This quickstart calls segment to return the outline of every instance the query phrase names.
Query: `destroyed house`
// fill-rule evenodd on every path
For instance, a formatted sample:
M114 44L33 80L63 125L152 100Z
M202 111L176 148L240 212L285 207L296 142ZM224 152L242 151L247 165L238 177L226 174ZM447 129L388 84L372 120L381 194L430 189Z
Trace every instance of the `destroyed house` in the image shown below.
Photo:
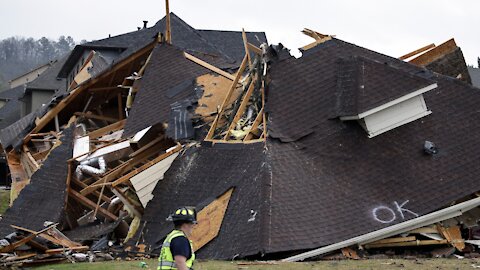
M12 177L12 205L0 222L0 240L0 253L13 252L24 243L33 251L34 261L65 259L64 251L108 250L116 254L156 256L165 237L173 227L165 218L180 205L197 207L199 224L194 230L192 240L200 258L222 259L245 258L281 258L305 251L326 248L316 255L358 244L364 244L449 219L453 229L460 229L454 218L479 205L480 198L471 199L480 188L475 178L480 151L474 142L480 130L476 108L480 95L478 89L458 79L455 72L442 75L428 69L428 64L449 55L452 50L432 49L434 55L420 64L394 58L309 30L303 30L317 41L302 48L302 57L294 59L282 45L268 45L264 33L254 33L193 29L172 13L152 27L77 46L60 69L58 77L66 79L66 91L57 95L47 104L4 129L0 135ZM459 244L449 236L435 244ZM461 225L478 226L474 217ZM407 244L425 243L413 237ZM39 246L30 239L42 240L45 246Z
M200 257L223 259L264 255L276 257L330 245L394 226L439 210L478 191L480 187L474 176L478 169L474 163L480 157L480 150L473 141L480 130L476 108L480 95L477 89L466 83L334 38L330 38L302 52L303 56L297 59L292 57L273 62L269 68L265 107L268 117L266 142L247 144L203 141L200 147L192 148L176 158L162 180L156 186L151 200L145 209L141 239L156 251L171 227L165 218L176 206L189 205L202 209L232 190L218 235L198 252ZM381 115L370 114L374 119L359 116L371 110ZM200 220L211 226L216 220ZM406 114L391 113L392 108Z

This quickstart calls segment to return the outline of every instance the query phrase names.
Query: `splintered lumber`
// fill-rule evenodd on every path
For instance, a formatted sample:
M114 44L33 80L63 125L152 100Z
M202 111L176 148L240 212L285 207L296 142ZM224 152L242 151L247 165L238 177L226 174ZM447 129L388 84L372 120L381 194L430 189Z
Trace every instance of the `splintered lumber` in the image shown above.
M463 251L465 247L465 242L461 235L460 227L458 226L453 226L446 228L438 224L437 226L438 230L445 238L445 239L459 251Z
M202 66L220 75L233 81L234 79L235 81L235 76L216 67L194 56L185 52L184 53L185 58L190 60L196 63L197 64Z
M197 216L198 224L193 228L192 235L190 238L192 240L193 246L195 252L212 240L217 236L220 230L222 222L232 194L234 188L231 188L215 200L200 211Z
M316 40L320 40L324 38L328 37L328 35L325 35L310 29L306 28L305 27L302 31L302 33L306 35L315 39Z
M90 247L88 246L77 246L79 247L61 248L53 249L49 249L44 252L47 254L56 254L63 253L70 250L71 251L85 251L89 250Z
M53 227L57 226L59 224L57 223L55 224L53 224L37 232L33 231L32 231L30 235L20 240L0 249L0 253L6 253L11 252L17 248L25 244L31 240L32 240L38 235L48 230Z
M72 182L77 185L82 189L88 187L88 185L83 182L79 180L74 177L71 178ZM104 202L110 203L111 201L112 200L108 197L104 195L101 196L101 197ZM100 196L100 192L96 191L95 190L92 194L98 197Z
M252 69L252 62L248 46L248 42L246 34L244 29L242 27L242 37L244 45L245 52L248 58L248 62L250 70Z
M378 244L395 243L406 242L411 241L415 241L417 240L415 236L411 236L409 237L403 237L389 238L380 240L373 242L367 244L369 245L374 244Z
M438 59L452 52L456 49L458 48L456 44L454 39L452 38L446 42L424 53L409 61L409 63L411 63L415 65L424 67Z
M81 93L99 81L109 77L110 75L119 70L128 66L133 61L139 57L152 50L157 43L156 40L152 42L123 60L114 65L111 69L104 73L71 91L69 95L60 101L56 106L51 109L40 119L36 122L36 126L30 133L37 133L45 127L60 112L72 102Z
M225 109L230 100L230 98L237 87L237 85L243 73L246 68L248 58L246 54L245 56L234 80L233 81L231 86L220 108L218 113L215 118L214 122L213 122L207 135L206 139L212 139L217 124L219 120L222 116Z
M399 247L416 246L437 245L444 245L449 243L448 240L417 240L415 241L403 242L389 243L373 244L369 244L365 245L365 248L375 248L394 247Z
M126 172L132 170L136 166L146 161L146 160L159 152L159 148L154 145L147 150L130 159L126 162L118 166L111 170L104 176L89 186L81 190L80 193L85 196L93 192L100 187L102 183L109 183L122 175ZM106 177L106 182L105 180Z
M261 49L254 45L250 43L247 43L247 45L249 49L250 50L259 55L262 55L263 53L263 51Z
M332 39L331 35L326 37L315 41L314 42L307 45L301 48L301 50L308 50L318 45L328 41Z
M95 210L96 208L96 203L93 202L81 194L76 191L72 189L70 191L70 195L76 200L83 205L91 209L91 210ZM119 218L102 207L98 207L98 213L108 219L112 220L116 220Z
M164 153L157 157L153 160L143 165L139 168L133 170L124 176L123 176L112 183L112 187L115 187L129 180L134 176L161 161L182 149L182 146L178 146L171 151Z
M80 244L70 240L62 233L57 229L54 227L52 227L41 233L37 233L37 236L41 237L55 244L60 245L66 247L76 247L81 246ZM12 228L23 231L33 234L36 234L36 232L25 228L13 225L11 225Z
M435 48L435 43L434 45L433 43L426 46L420 48L416 50L406 54L398 58L401 60L404 60L421 53L425 51L430 49Z
M94 131L88 133L89 138L91 139L95 139L100 137L108 133L122 129L125 125L126 121L126 119L124 119L117 122L101 128Z
M413 230L412 230L407 233L414 234L423 234L428 233L433 234L431 233L436 233L438 234L439 232L435 226L431 227L426 227L420 228Z
M253 80L250 85L247 91L243 97L242 101L235 116L228 129L227 132L224 137L224 140L227 140L230 134L230 131L235 128L236 125L239 120L243 115L253 92L255 87L255 80Z
M360 258L357 253L356 251L349 247L348 247L341 249L342 254L347 258L357 260L361 259Z

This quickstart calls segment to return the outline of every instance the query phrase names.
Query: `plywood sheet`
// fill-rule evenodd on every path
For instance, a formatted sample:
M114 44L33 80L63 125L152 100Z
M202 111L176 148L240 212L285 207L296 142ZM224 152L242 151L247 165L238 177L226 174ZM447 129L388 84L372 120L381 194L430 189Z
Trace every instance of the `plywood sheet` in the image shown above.
M198 106L194 113L206 117L203 119L207 122L214 119L214 116L208 116L213 113L217 112L217 108L221 106L232 84L232 81L222 76L214 74L204 74L206 75L199 76L196 80L196 84L202 87L204 92L202 96L198 101ZM234 91L230 100L230 104L239 97L242 89L243 88L239 87Z
M204 208L198 213L197 217L198 223L195 227L190 238L193 243L193 247L196 252L198 250L216 237L219 233L224 216L234 188L232 188L226 192L218 198Z

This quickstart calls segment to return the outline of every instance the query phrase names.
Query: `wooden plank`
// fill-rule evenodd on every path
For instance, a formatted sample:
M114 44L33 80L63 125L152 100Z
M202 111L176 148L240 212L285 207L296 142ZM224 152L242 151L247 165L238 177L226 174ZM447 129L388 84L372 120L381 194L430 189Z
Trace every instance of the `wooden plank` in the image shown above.
M224 137L224 140L227 140L231 130L234 129L238 121L242 116L244 113L255 87L255 80L252 80L252 81L247 91L243 97L242 101L235 116L230 125ZM247 134L248 136L248 131Z
M118 166L111 170L104 176L108 180L105 182L110 182L117 178L121 176L124 172L129 171L139 164L145 161L145 160L158 153L159 149L154 146L149 149L141 153L137 156L128 160L128 161ZM99 186L98 185L104 182L103 177L91 185L81 190L81 194L85 196L95 191Z
M413 230L412 230L407 233L414 234L431 233L439 233L436 227L422 227L424 228L420 228Z
M50 249L45 251L46 254L56 254L63 253L67 251L86 251L90 249L90 247L88 246L80 246L76 247L64 248Z
M438 230L446 239L451 244L459 251L463 251L464 248L465 250L465 243L463 238L461 234L460 227L458 226L453 226L446 228L442 226L439 224L437 224L437 228Z
M261 49L250 43L247 43L247 45L249 49L250 50L259 55L262 55L263 53L262 49Z
M423 54L422 54L408 62L418 66L422 66L423 67L444 56L452 52L457 48L458 48L456 44L454 39L452 38L446 42Z
M193 244L194 251L197 251L217 236L220 230L226 210L228 206L233 190L233 188L230 189L200 211L197 216L198 223L193 229L191 238L189 237Z
M326 37L322 39L314 41L314 42L307 45L301 48L301 50L308 50L318 45L328 41L332 39L332 38L333 37L330 36Z
M401 60L404 60L411 57L421 53L425 51L430 49L435 48L435 44L433 43L426 46L420 48L404 55L398 58Z
M244 45L245 53L247 55L248 59L249 69L252 70L252 62L248 46L248 42L246 34L244 29L242 27L242 37Z
M417 240L415 236L410 236L408 237L402 237L390 238L384 239L369 243L367 244L378 244L393 243L406 242L411 241L415 241Z
M93 210L96 208L96 204L81 194L76 191L72 189L70 191L70 195L80 203L85 206ZM105 208L100 207L99 209L98 207L99 214L111 220L117 220L118 218L113 214L104 209Z
M125 59L119 62L110 69L108 69L100 75L81 86L71 91L69 95L63 99L54 107L50 110L36 123L36 127L30 133L38 133L42 129L60 112L72 102L73 102L78 95L99 81L109 77L110 75L118 70L123 68L128 65L137 58L148 52L152 50L157 43L156 40L152 42Z
M151 147L165 139L163 135L156 138L140 148L136 151L130 154L129 157L132 158L139 155L141 153L142 153L147 150Z
M217 115L216 116L214 121L211 126L206 138L210 139L213 137L216 126L224 111L229 101L232 94L237 87L237 85L246 67L248 58L246 54L245 56L234 80L233 81L231 86L221 106Z
M197 64L202 66L220 75L233 81L234 79L235 81L235 76L216 67L196 57L185 52L184 53L185 58L186 58L196 63Z
M80 181L74 177L72 178L72 182L79 186L83 189L84 188L88 187L88 185L81 181ZM102 200L108 203L112 202L110 201L112 200L108 197L104 195L102 195ZM94 191L93 194L94 195L97 197L101 196L100 195L100 192L96 191Z
M125 125L126 123L126 119L124 119L117 122L101 128L94 131L88 133L88 135L90 138L91 139L95 139L104 135L108 133L122 129Z
M7 253L12 252L12 251L33 239L39 234L40 234L48 230L49 229L58 225L58 223L55 223L37 232L33 231L32 231L31 235L28 236L20 240L0 249L0 253ZM15 225L10 225L13 226Z
M119 86L110 86L108 87L102 87L92 88L88 89L88 92L94 93L97 92L106 92L114 90L122 90L124 89L117 87Z
M101 115L97 115L92 113L86 112L88 113L77 112L73 113L77 116L82 117L93 119L95 119L105 121L112 123L115 123L119 121L120 120L112 117L109 117Z
M375 248L394 247L399 247L416 246L437 245L444 245L449 243L448 240L416 240L418 241L402 242L393 243L373 244L367 244L363 246L366 248Z
M301 32L306 35L315 39L315 40L319 40L328 37L328 35L322 34L313 30L306 28L304 28Z
M153 160L141 166L140 168L133 170L124 176L123 176L112 183L112 187L115 187L127 181L132 177L145 170L173 154L181 150L182 148L181 146L177 146L176 148L169 152L164 153Z
M171 23L169 7L169 0L165 0L166 8L166 41L168 44L172 44L171 31Z

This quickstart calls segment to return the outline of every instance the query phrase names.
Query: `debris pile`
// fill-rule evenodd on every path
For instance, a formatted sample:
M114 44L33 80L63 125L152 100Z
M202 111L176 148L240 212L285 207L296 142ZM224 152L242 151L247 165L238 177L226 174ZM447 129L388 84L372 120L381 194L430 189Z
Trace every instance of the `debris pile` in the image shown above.
M58 75L66 80L67 90L54 96L50 103L2 130L0 137L12 178L12 204L0 222L0 262L3 266L30 265L60 261L83 261L110 260L116 257L155 257L171 227L165 219L172 210L182 205L196 206L199 221L191 239L200 257L217 259L250 258L284 259L294 261L341 253L344 257L356 259L382 253L394 254L417 247L427 248L430 256L466 255L475 253L479 239L480 199L476 195L480 188L475 178L480 149L472 142L480 132L475 112L480 96L465 74L463 55L453 40L437 47L428 46L397 59L383 55L308 29L302 32L316 40L302 48L303 56L296 59L281 45L269 45L264 34L193 29L172 13L150 28L77 46L61 67ZM420 53L425 53L408 62L404 62Z

